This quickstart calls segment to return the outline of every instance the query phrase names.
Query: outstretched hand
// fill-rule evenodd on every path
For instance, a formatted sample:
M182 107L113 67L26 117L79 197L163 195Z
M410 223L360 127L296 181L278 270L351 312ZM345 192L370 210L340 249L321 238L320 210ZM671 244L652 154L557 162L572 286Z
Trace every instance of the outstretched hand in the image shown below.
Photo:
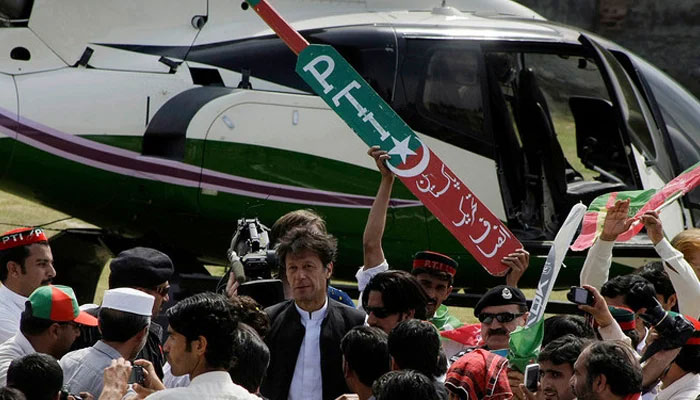
M608 307L607 303L597 289L589 285L583 285L583 288L587 289L593 296L594 302L592 306L582 304L578 306L579 309L592 315L593 317L600 327L605 327L615 322L615 321Z
M628 230L634 219L628 217L630 201L630 199L616 201L614 205L608 209L605 218L603 228L600 239L607 241L615 241L620 234Z

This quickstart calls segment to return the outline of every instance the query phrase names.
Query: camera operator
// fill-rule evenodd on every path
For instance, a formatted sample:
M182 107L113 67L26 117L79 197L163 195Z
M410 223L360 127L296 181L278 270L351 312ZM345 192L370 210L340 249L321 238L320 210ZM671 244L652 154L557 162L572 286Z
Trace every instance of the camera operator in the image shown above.
M243 294L248 295L266 307L292 297L291 290L284 273L279 273L279 280L270 281L273 272L278 270L279 262L274 251L275 244L279 239L292 229L298 227L305 227L321 233L328 233L323 218L310 209L300 209L285 214L277 219L270 230L256 219L240 219L229 250L227 256L232 267L226 284L225 293L229 298L239 295L239 289L243 283L266 280L261 286L258 282L257 287L248 286ZM352 307L356 307L347 293L328 285L328 296L332 299ZM276 290L275 284L281 281L283 291Z

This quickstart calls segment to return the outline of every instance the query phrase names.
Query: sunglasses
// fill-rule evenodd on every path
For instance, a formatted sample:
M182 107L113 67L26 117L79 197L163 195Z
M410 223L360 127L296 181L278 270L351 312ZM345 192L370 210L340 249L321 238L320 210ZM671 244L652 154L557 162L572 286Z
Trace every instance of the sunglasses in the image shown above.
M395 314L395 312L392 312L383 307L373 307L365 306L364 309L368 316L369 315L373 313L376 318L382 319L387 317L392 314Z
M525 314L523 313L514 313L505 312L496 314L488 313L481 313L478 317L480 322L488 324L492 323L494 319L501 323L505 323L513 321L516 318Z

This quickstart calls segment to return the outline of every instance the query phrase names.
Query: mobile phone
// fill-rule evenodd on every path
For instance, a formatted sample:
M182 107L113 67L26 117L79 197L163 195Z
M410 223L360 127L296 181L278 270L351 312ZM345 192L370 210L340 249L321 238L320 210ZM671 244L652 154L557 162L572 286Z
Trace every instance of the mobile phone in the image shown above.
M525 386L527 390L533 393L538 392L539 374L540 369L539 364L533 363L535 364L530 364L526 366L524 377L525 382Z
M574 287L576 286L570 288L570 290L567 294L567 299L571 302L578 304L580 304L592 306L594 303L594 298L592 293L586 289L581 287Z
M141 385L143 384L145 380L145 376L143 371L143 367L136 365L132 365L132 368L130 376L128 382L130 384L137 383Z

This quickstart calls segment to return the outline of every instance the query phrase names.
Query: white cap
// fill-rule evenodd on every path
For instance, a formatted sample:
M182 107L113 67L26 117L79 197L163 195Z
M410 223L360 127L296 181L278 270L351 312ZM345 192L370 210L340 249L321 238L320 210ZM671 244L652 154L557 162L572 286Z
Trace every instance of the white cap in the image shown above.
M141 291L130 288L117 288L105 291L102 304L102 308L107 308L139 315L147 316L151 316L154 302L154 297Z

